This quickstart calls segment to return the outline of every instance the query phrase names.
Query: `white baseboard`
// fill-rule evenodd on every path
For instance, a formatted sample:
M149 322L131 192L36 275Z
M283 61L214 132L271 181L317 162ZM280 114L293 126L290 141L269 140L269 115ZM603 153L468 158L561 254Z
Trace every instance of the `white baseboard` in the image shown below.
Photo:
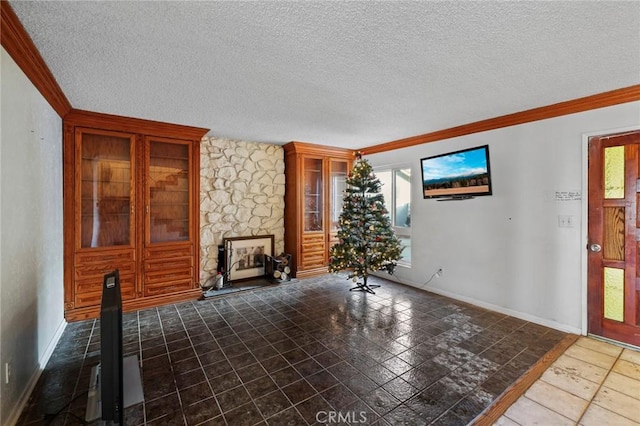
M43 369L45 368L55 349L63 333L66 328L67 324L66 320L63 319L59 325L50 342L45 351L45 352L39 361L40 368Z
M53 336L41 358L39 359L37 368L33 373L13 410L9 416L7 422L7 426L15 426L17 423L22 412L26 406L33 391L42 373L53 353L67 325L67 321L63 319Z
M413 283L398 279L397 281L403 284L444 296L480 307L486 309L514 317L564 332L580 335L583 335L580 328L571 326L517 311L469 297L464 296L436 288L432 287L427 287L422 284Z

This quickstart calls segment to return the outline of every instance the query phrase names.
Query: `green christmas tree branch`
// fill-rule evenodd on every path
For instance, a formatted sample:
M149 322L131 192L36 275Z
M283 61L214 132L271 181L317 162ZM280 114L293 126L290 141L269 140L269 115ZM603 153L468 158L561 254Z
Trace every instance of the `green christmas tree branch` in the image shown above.
M384 205L384 196L380 193L382 185L379 179L375 175L371 166L368 161L358 157L354 166L346 181L348 185L343 197L343 210L339 218L339 229L337 235L339 242L331 248L330 255L329 272L336 272L348 270L348 279L363 279L365 284L370 271L376 271L385 270L392 274L397 262L400 258L403 247L392 229L388 213Z

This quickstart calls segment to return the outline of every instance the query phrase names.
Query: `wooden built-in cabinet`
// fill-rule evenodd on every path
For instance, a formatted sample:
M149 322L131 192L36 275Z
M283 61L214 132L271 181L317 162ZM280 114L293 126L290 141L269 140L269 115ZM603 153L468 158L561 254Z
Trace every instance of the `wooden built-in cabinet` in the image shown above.
M117 268L120 272L121 288L124 310L131 310L195 298L200 295L199 278L199 141L208 130L197 128L74 110L64 117L64 207L65 263L64 267L65 315L66 320L77 320L97 316L101 299L103 275Z
M286 186L285 201L285 252L292 254L293 272L300 278L327 272L329 248L337 241L338 221L342 211L343 193L346 188L346 178L352 167L353 151L344 149L297 142L291 142L284 145Z

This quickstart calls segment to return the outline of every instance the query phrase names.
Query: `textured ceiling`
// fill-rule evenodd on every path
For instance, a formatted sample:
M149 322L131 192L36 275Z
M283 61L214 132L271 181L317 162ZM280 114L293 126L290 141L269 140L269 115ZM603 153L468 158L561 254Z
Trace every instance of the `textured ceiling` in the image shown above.
M97 1L52 1L38 2L11 0L11 4L74 108L210 128L210 135L279 144L294 140L337 146L364 147L640 83L640 2L558 2L329 2Z

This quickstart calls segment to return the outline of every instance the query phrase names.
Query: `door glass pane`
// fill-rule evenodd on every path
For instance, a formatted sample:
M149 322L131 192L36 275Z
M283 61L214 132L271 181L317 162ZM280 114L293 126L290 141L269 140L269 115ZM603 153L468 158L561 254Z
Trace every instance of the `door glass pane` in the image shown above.
M331 230L334 231L338 229L339 217L343 210L343 202L344 192L346 189L347 167L347 162L341 161L335 161L331 160L331 189L332 193L331 202Z
M306 158L304 161L304 231L319 231L323 229L323 199L322 194L323 190L322 167L322 159L314 159Z
M81 141L81 244L81 248L104 247L118 245L129 245L131 241L130 233L131 185L131 176L130 139L126 137L119 137L106 135L83 133Z
M625 211L623 207L607 207L603 209L604 219L604 228L603 255L606 260L624 260L625 245L625 222Z
M624 319L624 269L604 267L604 317L608 319L622 322Z
M189 239L189 146L184 144L179 144L151 141L150 146L149 171L149 230L150 242L154 243L159 242L184 241Z
M625 172L624 167L624 146L616 146L612 147L606 147L604 150L604 188L605 198L608 199L624 198L624 194L625 190L624 185L624 176Z

